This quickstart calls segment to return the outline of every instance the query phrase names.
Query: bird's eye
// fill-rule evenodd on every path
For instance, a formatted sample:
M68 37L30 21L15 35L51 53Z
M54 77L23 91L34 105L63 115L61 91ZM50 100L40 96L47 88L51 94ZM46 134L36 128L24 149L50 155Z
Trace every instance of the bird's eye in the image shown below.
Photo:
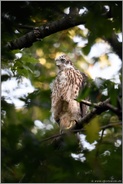
M61 61L64 62L66 60L62 58L61 57Z

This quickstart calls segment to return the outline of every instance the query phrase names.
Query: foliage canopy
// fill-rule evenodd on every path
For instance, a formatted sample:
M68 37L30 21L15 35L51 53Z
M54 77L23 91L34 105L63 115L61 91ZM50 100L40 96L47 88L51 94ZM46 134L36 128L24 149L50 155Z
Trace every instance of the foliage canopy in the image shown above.
M89 76L89 68L98 64L104 68L109 67L111 54L115 55L120 60L122 57L121 41L117 40L117 35L121 33L122 27L122 1L65 1L12 1L1 1L2 38L1 42L2 56L2 73L1 77L2 85L7 85L9 81L15 79L17 85L13 91L18 89L26 77L34 88L30 93L23 95L16 94L14 98L19 98L25 105L20 108L16 108L11 98L9 88L5 90L2 87L3 94L1 98L1 124L2 177L2 182L7 183L13 183L18 182L23 183L44 183L49 182L68 183L113 182L121 182L122 178L122 147L121 141L122 137L121 124L121 93L122 89L121 84L121 69L120 67L117 75L119 80L118 84L115 80L108 80L99 78L97 83L89 77L89 82L78 99L80 101L89 96L91 103L98 103L110 98L110 103L107 110L90 119L88 124L84 126L84 129L80 130L82 142L79 145L75 134L71 133L67 135L63 135L60 140L52 141L55 139L51 136L58 134L59 130L58 124L52 123L50 109L50 98L51 92L49 86L51 82L56 76L56 68L54 63L54 59L57 54L64 53L68 54L74 62L75 66ZM12 49L8 48L7 44L25 35L29 32L33 33L34 27L49 26L56 20L58 27L61 19L66 19L69 15L71 18L71 25L77 25L63 30L61 26L61 31L57 31L48 35L42 39L36 41L31 45L25 45L25 48ZM107 44L109 49L99 55L89 58L88 56L95 44ZM40 121L41 128L36 127L36 123ZM90 111L94 109L94 106L90 106ZM85 146L89 143L90 147Z

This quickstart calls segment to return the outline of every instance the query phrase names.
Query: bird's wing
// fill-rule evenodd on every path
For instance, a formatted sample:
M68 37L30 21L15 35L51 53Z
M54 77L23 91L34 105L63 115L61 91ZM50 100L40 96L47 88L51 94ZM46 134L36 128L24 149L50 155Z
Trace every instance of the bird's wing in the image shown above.
M81 94L84 88L87 83L87 79L88 79L87 75L86 75L82 72L81 71L82 78L83 76L82 84L80 90L80 92ZM87 113L87 106L81 102L80 101L80 106L82 117L86 115Z

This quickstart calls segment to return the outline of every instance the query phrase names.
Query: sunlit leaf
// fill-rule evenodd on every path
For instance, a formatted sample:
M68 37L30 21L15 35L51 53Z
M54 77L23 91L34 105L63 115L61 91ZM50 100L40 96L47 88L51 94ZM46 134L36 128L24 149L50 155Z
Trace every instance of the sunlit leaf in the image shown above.
M86 134L86 138L88 142L92 143L99 138L99 128L100 130L99 119L97 115L96 117L91 120L88 125L85 125Z

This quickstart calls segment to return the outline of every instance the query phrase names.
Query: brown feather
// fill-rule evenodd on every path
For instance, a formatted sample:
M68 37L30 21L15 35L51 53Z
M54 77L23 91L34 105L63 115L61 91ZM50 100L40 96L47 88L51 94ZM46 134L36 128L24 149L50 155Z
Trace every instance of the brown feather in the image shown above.
M69 58L65 55L63 55L56 59L56 66L57 64L59 70L57 75L51 86L52 93L51 98L51 110L54 120L60 124L60 129L65 130L67 130L73 128L77 122L81 121L82 117L85 115L86 111L86 110L85 106L81 105L80 104L80 103L75 100L78 96L83 87L83 85L85 81L85 76L81 74L79 70L75 69L72 63Z

